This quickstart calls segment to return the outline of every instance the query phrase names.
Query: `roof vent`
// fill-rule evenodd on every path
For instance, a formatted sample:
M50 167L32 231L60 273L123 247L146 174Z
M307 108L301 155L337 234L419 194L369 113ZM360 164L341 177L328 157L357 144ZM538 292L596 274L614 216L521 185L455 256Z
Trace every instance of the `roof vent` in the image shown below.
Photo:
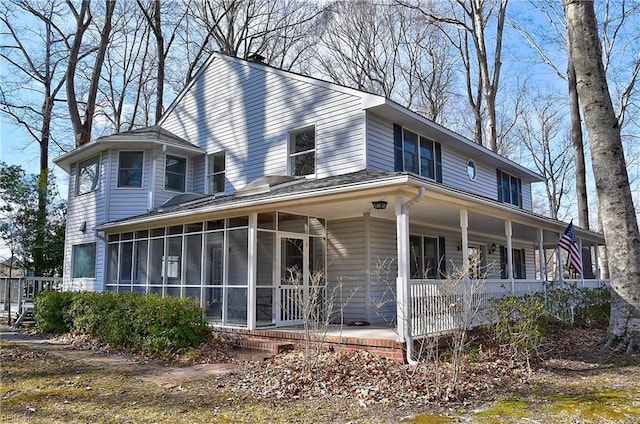
M264 63L264 59L266 58L258 53L252 53L246 58L249 60L258 63Z
M256 179L252 181L248 184L236 192L239 196L262 193L265 193L271 191L271 188L275 186L297 180L298 178L291 176L275 175L270 176L263 176Z

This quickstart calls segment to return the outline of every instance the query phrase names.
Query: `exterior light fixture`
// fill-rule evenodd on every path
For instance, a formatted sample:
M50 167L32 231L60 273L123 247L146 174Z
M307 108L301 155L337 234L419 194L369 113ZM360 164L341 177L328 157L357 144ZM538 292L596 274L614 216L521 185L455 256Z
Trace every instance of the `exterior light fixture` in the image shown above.
M496 250L497 247L495 243L490 244L489 253L493 254Z
M79 230L80 232L85 233L87 229L87 225L86 221L83 221L83 222L80 227Z
M373 201L372 204L373 208L377 210L382 210L386 209L388 202L383 200L378 200L380 201Z

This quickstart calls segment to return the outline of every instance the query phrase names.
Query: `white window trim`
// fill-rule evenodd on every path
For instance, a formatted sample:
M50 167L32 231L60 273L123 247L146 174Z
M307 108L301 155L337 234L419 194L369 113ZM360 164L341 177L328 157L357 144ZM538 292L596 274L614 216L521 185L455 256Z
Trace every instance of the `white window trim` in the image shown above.
M286 158L287 162L287 175L291 176L295 176L293 172L294 170L292 164L292 157L307 153L313 151L314 155L314 172L311 174L307 174L300 177L309 178L315 178L317 174L318 170L317 163L317 138L317 126L315 122L310 124L304 125L290 129L287 134L287 154ZM302 152L292 153L292 136L293 134L313 127L314 133L314 150L307 150Z
M412 173L427 179L436 180L437 167L436 162L436 149L435 145L436 141L432 137L428 137L416 131L414 131L404 127L402 127L402 149L403 171ZM405 132L410 132L417 135L417 146L418 172L414 173L410 171L407 171L407 165L405 162L405 151L404 147L405 143ZM432 169L433 177L422 176L422 159L420 154L421 152L421 138L427 139L431 144L432 164Z
M188 183L189 165L189 161L187 157L169 153L165 153L164 161L163 184L163 191L175 193L187 193ZM184 187L184 191L175 190L167 187L167 157L169 156L184 159L185 161Z
M117 169L116 180L116 188L121 189L136 189L138 190L144 188L145 182L145 171L144 173L146 155L144 150L118 150L117 155L117 164L116 171ZM142 171L141 180L141 184L139 187L129 186L121 186L119 182L120 170L120 152L141 152L143 155L141 173Z
M223 150L207 154L205 160L205 168L206 166L205 173L205 185L207 194L212 194L225 193L227 184L226 183L226 176L227 166L226 168L227 161L227 157L226 150ZM220 154L224 155L224 171L214 172L210 169L209 162L209 157ZM216 175L221 175L219 174L224 174L224 190L216 192L210 192L210 178Z
M476 163L473 159L469 159L467 162L467 174L469 178L471 181L475 181L477 179L478 173L478 168ZM474 174L472 177L469 173L469 168L472 166L474 170Z
M101 188L102 168L102 155L100 152L98 155L90 157L77 163L76 170L74 189L74 196L80 196L97 191ZM98 178L96 186L93 190L86 191L86 192L79 193L80 183L80 174L81 164L93 159L97 157L98 159Z
M96 278L97 270L97 242L90 242L88 243L81 243L72 245L72 249L71 274L71 280L91 280ZM75 277L76 253L76 248L79 248L81 246L87 246L92 244L94 249L93 268L93 276L85 277Z

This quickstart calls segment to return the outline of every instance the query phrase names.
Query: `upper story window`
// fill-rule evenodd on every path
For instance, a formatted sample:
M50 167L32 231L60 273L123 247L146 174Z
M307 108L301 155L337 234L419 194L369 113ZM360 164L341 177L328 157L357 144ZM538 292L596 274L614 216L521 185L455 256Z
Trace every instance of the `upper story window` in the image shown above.
M119 151L118 172L118 178L117 187L142 187L143 163L144 154L140 151Z
M186 158L169 155L166 155L165 176L165 190L169 190L183 192L185 191L186 183Z
M497 172L497 179L498 201L511 204L522 207L522 186L520 178L518 178L498 169Z
M289 138L289 164L291 176L301 176L315 174L315 159L316 155L315 144L315 126L311 126L303 129L291 132Z
M470 180L475 180L477 175L477 170L476 166L475 161L474 161L470 159L467 163L467 173Z
M208 193L212 194L225 192L225 173L226 169L225 160L225 152L223 151L208 155Z
M403 128L398 125L394 125L395 163L395 171L401 171L414 173L422 176L442 182L442 171L441 148L440 144L428 138Z
M100 155L99 155L79 163L76 181L76 194L78 195L94 191L98 188L100 176Z

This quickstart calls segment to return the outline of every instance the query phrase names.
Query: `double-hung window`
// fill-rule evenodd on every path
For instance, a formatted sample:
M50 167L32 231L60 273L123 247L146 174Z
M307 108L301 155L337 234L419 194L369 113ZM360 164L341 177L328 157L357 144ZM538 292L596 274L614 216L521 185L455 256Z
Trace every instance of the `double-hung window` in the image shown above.
M185 192L186 182L186 158L169 155L166 155L165 176L165 190L169 190L181 192Z
M94 191L98 188L100 177L100 155L93 157L79 163L76 181L76 194L79 195L93 191Z
M225 152L223 151L208 155L208 193L211 194L221 193L225 192L225 172L226 168L225 161Z
M143 161L144 155L142 151L119 151L118 168L118 187L135 187L137 188L142 187L143 165Z
M433 140L401 127L398 125L394 125L395 153L395 171L402 172L409 172L442 182L441 145Z
M498 169L497 174L498 201L511 204L522 207L522 186L520 178L518 178Z
M289 166L291 175L298 176L310 175L315 174L315 170L316 166L315 162L316 154L315 131L315 126L312 126L291 132L289 136Z
M430 278L434 279L445 274L444 241L444 237L431 237L414 235L410 235L410 272L411 278L420 279Z

